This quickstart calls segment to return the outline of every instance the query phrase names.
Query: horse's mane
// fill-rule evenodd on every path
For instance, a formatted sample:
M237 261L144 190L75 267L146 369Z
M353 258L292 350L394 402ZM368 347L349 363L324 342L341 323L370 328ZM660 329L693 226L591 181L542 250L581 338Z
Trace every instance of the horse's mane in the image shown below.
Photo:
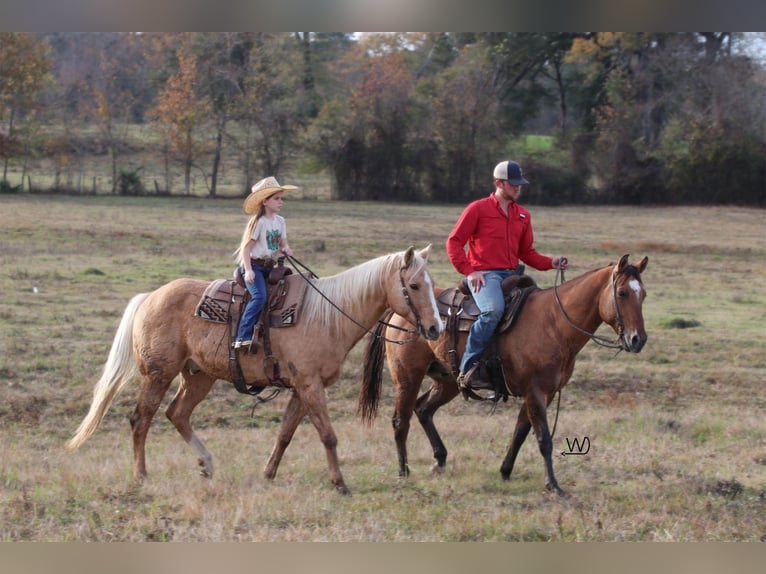
M320 329L324 336L331 336L342 332L344 322L349 320L329 302L336 305L356 321L363 315L363 310L373 298L379 297L383 287L383 278L393 271L403 253L397 252L377 257L334 275L316 280L314 284L316 289L309 287L303 304L302 321L306 329L314 330Z
M594 275L604 271L613 269L615 267L615 263L608 263L610 264L592 269L566 281L560 285L560 288L570 284L576 285L578 283L586 280ZM637 267L628 263L622 271L622 273L640 280L641 276L640 272ZM547 289L552 289L552 287Z

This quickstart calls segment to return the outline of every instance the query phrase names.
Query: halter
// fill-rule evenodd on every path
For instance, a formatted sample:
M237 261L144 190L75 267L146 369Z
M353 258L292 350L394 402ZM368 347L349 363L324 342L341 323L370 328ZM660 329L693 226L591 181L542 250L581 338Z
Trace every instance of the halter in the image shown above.
M386 321L380 320L376 323L401 331L414 335L414 336L404 340L395 340L389 339L382 335L375 334L372 328L368 328L349 315L335 303L331 300L312 282L300 272L298 274L326 301L334 308L353 323L374 337L382 339L386 342L395 343L400 345L408 343L415 339L418 335L422 327L421 318L417 309L412 302L404 280L403 270L407 267L402 265L399 269L399 277L403 296L417 323L417 329L413 330L392 324ZM316 274L304 264L297 260L295 257L286 255L287 259L297 270L299 266L305 270L313 278L319 278Z
M582 329L573 322L565 311L558 295L557 284L560 274L562 285L564 281L563 272L560 265L557 268L553 287L555 299L563 315L570 325L579 332L587 336L597 344L607 348L616 349L620 351L625 349L622 343L624 334L624 325L617 301L617 290L616 285L617 271L613 271L611 277L611 282L613 298L613 302L616 315L616 323L618 327L618 332L617 339L613 341Z

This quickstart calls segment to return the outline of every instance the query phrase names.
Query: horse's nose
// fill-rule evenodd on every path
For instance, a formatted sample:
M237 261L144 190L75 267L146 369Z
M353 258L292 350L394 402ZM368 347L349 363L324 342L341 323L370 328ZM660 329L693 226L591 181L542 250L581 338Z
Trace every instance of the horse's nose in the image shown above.
M642 337L641 335L635 334L630 338L629 345L629 351L635 353L639 353L643 347L647 339L646 335Z
M429 340L434 340L438 338L439 334L439 328L438 330L436 326L432 326L427 330L426 334L426 338Z

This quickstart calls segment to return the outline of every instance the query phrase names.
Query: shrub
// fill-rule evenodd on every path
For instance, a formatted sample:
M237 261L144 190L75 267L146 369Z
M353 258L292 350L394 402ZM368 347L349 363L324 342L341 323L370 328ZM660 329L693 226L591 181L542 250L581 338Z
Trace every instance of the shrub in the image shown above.
M7 180L2 180L0 183L0 193L18 193L22 191L22 184L14 185L10 184Z
M141 168L136 169L138 170L129 171L121 170L118 179L118 193L121 195L130 195L132 196L145 194L145 188L138 173Z

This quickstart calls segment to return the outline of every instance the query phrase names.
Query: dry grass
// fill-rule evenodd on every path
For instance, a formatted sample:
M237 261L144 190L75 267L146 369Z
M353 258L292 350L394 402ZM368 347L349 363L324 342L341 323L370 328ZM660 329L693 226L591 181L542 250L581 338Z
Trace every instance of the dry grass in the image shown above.
M341 497L329 484L324 452L311 424L301 425L273 483L260 474L272 446L287 396L253 409L253 401L221 381L195 412L193 422L213 454L217 473L211 481L197 477L195 457L161 413L156 417L147 446L150 480L139 486L131 478L132 450L127 417L135 406L135 387L121 395L94 436L75 454L62 449L84 414L123 309L130 297L181 276L213 279L230 275L233 252L245 221L238 200L19 196L0 196L0 381L5 394L0 409L0 540L60 541L752 541L766 535L766 360L763 353L766 318L766 247L762 211L733 208L533 208L539 251L567 255L575 266L568 277L618 259L624 252L651 259L644 278L649 295L644 308L649 340L640 356L618 355L590 344L582 351L572 381L565 389L554 447L564 451L566 439L588 436L593 446L585 457L555 457L556 476L573 497L563 500L544 492L543 463L532 438L523 446L511 481L503 482L498 474L519 405L512 400L491 414L485 406L456 400L441 410L436 419L450 453L445 474L431 476L431 449L415 421L409 438L411 478L399 480L390 422L391 388L386 384L379 417L369 429L354 418L362 348L353 349L339 382L327 391L344 473L353 496ZM444 251L444 240L462 207L329 202L296 196L285 203L291 243L299 259L324 276L372 257L408 246L434 243L433 273L440 286L457 280ZM554 274L531 271L541 285L550 285Z

